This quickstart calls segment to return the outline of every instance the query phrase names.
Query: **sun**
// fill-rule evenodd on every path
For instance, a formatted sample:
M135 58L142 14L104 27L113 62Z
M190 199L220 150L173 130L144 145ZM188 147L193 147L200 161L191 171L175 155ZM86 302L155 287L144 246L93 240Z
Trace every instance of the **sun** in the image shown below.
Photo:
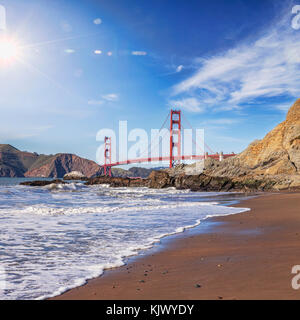
M2 62L6 63L14 61L17 58L19 54L19 49L18 45L13 39L3 38L1 39L0 40L0 63Z

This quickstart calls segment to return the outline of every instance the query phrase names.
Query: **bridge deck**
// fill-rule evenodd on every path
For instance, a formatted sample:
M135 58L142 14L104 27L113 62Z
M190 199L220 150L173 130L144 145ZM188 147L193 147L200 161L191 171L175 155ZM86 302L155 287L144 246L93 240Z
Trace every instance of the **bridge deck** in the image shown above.
M114 163L106 164L106 167L111 167L121 165L125 165L137 163L158 162L167 161L165 162L170 161L170 157L168 156L164 156L166 157L153 157L143 158L133 159L115 162ZM186 160L202 160L208 157L208 158L212 158L218 160L219 160L220 156L220 154L213 154L209 155L205 155L177 156L172 157L173 161ZM225 159L229 157L235 156L235 154L223 154L223 159Z

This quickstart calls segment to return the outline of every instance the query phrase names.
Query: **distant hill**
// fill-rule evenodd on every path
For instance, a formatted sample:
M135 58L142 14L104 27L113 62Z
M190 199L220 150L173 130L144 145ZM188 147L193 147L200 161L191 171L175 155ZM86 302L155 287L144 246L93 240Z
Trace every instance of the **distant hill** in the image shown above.
M88 160L72 154L41 155L34 153L21 151L10 145L6 144L0 144L0 177L45 177L62 178L67 173L78 170L88 177L99 175L101 174L101 167L96 163L94 161Z
M103 174L103 170L96 162L86 159L85 159L73 154L60 153L55 155L48 155L33 153L25 151L21 151L8 144L0 144L0 177L39 177L62 178L67 173L74 171L79 171L88 177L98 176ZM146 178L151 173L153 169L150 169L135 167L126 170L119 168L112 168L112 174L116 177L141 177Z
M34 163L37 160L38 156L36 153L23 152L17 149L10 145L6 145L0 144L0 176L5 177L23 177L25 173Z
M98 164L93 161L85 159L73 154L57 154L53 156L47 156L43 155L38 157L36 161L28 170L23 176L30 177L42 177L61 178L67 173L74 171L80 171L84 176L89 177L100 175L102 170Z
M159 170L162 168L150 168L150 169L139 167L133 167L127 170L126 170L119 168L112 168L112 175L115 177L136 177L147 178L153 170Z

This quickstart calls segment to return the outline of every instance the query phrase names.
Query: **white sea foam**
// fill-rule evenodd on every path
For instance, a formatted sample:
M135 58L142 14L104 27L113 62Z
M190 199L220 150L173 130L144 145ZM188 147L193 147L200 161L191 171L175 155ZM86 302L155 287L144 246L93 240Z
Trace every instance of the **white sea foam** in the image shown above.
M124 263L124 258L135 254L141 249L147 249L164 236L182 232L186 229L199 225L203 220L210 216L234 214L248 209L234 208L218 205L218 201L207 198L216 196L216 193L193 193L186 190L180 191L172 188L161 190L142 188L110 188L104 185L87 187L79 183L72 183L68 185L61 184L38 188L14 186L0 186L0 265L6 269L6 290L0 293L0 299L41 299L59 294L71 288L82 284L88 279L101 275L106 268L119 266Z

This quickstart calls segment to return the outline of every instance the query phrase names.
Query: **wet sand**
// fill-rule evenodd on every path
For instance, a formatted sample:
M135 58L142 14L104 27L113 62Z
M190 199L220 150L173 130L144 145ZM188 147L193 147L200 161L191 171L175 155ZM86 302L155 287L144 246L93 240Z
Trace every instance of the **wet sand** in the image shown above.
M119 268L108 270L100 277L91 280L85 285L71 290L53 299L102 299L106 300L117 299L125 300L132 299L164 299L168 300L187 299L300 299L300 290L294 290L291 286L292 275L291 270L294 265L300 265L300 193L276 193L274 194L264 194L256 198L243 201L235 206L251 208L251 211L229 216L208 219L204 224L201 231L201 225L193 231L189 231L166 240L167 244L161 249L144 256L130 259L128 264Z

